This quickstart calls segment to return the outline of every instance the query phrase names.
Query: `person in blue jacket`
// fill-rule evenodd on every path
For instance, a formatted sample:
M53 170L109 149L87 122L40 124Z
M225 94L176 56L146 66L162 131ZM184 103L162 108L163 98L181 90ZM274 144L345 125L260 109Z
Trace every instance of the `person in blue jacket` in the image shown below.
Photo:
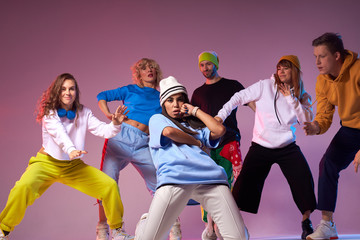
M105 140L101 164L101 170L118 182L119 176L119 172L122 170L130 163L134 166L143 178L147 188L153 196L156 188L156 170L153 163L148 146L149 136L148 122L152 115L161 112L161 108L159 102L159 91L157 90L162 74L159 64L154 60L147 58L142 58L131 67L134 84L131 84L114 89L101 92L97 95L98 105L107 118L111 119L113 115L108 106L108 102L117 101L122 101L129 111L127 116L122 125L122 131L113 138ZM109 236L109 227L106 221L106 217L102 206L99 203L99 220L96 231L97 240L108 240ZM181 240L180 224L178 218L170 234L170 240ZM127 239L131 239L132 235L128 235Z
M228 185L226 171L218 165L202 150L203 146L214 148L219 144L219 138L225 134L225 127L208 114L197 107L190 105L186 88L171 76L160 81L160 103L162 107L162 114L156 114L151 117L149 122L150 140L149 145L151 153L157 172L157 188L148 213L144 214L137 225L135 240L164 240L172 224L185 207L190 199L197 201L209 212L218 226L221 236L226 240L245 240L249 237L241 215L232 196Z

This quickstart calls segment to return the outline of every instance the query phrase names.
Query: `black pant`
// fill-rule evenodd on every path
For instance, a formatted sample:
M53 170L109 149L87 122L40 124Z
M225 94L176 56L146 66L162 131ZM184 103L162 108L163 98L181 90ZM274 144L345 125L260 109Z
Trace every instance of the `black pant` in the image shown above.
M334 212L335 210L337 197L339 173L344 169L348 167L350 163L354 160L356 154L360 148L360 130L346 127L341 127L337 133L334 137L324 155L320 163L319 169L318 192L318 209L328 211Z
M242 169L233 189L233 196L240 210L252 213L257 213L265 180L268 175L272 165L277 162L287 181L291 189L293 198L299 210L303 214L308 210L313 211L316 207L316 201L314 191L314 184L311 172L307 162L300 149L294 142L283 148L271 149L263 147L260 145L253 142L245 158Z

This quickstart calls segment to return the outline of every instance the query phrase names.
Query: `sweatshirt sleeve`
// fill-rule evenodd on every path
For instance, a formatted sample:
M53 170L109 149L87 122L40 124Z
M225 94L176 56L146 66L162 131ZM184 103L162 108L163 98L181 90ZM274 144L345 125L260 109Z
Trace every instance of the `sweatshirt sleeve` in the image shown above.
M56 143L65 153L70 154L72 150L76 150L74 143L73 143L68 134L60 119L57 114L53 114L51 112L49 116L45 116L43 117L42 122L43 126Z
M311 96L307 93L306 92L303 94L303 98L300 100L294 96L290 95L285 97L289 105L290 104L292 106L295 112L297 119L300 123L309 122L311 122L313 119L313 113L311 105Z
M333 115L335 111L335 106L331 104L328 100L326 95L325 94L323 89L324 85L324 80L318 79L315 90L316 90L317 110L316 114L315 119L319 124L320 129L320 133L318 134L322 134L324 133L328 130L332 123Z
M118 87L120 88L109 90L103 91L98 94L97 96L97 100L100 101L100 100L104 100L107 102L124 100L125 98L126 91L126 87Z
M211 131L206 127L201 129L202 136L200 140L203 142L206 147L210 148L214 148L218 147L218 146L220 142L221 138L216 139L212 140L210 139L211 137Z
M93 135L105 138L111 138L113 137L120 132L121 128L121 125L115 125L111 122L108 124L99 120L98 118L94 116L94 115L90 109L87 109L88 128L88 132L89 130Z
M166 119L162 114L155 114L150 118L149 125L149 129L150 135L149 133L150 138L149 143L149 147L154 148L161 148L169 145L172 141L172 140L162 135L164 128L169 127L167 126L173 127Z
M236 107L243 105L255 100L259 99L262 93L263 85L263 80L261 80L256 83L234 94L228 102L224 104L224 105L221 110L220 109L216 117L219 117L224 121L231 113Z

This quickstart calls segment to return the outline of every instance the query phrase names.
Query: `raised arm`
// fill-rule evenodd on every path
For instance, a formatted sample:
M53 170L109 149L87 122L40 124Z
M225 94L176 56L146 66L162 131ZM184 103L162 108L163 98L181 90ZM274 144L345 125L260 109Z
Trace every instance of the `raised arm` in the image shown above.
M226 131L226 128L219 122L211 116L200 109L201 108L196 107L186 103L182 105L181 112L186 116L192 115L196 117L202 121L208 128L210 131L210 140L218 139L224 135Z

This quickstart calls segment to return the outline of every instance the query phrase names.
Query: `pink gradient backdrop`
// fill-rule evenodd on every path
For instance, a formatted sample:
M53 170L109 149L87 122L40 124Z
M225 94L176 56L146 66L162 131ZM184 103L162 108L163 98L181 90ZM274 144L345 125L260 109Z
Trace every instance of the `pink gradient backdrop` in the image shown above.
M82 103L91 108L100 119L107 120L97 107L96 94L102 90L111 89L131 83L130 66L141 57L149 57L157 60L166 76L173 75L188 88L189 93L202 84L204 80L197 67L197 56L201 51L214 49L219 54L220 62L219 72L221 76L239 80L246 87L260 79L268 78L274 71L276 62L282 55L291 54L298 55L301 62L306 89L315 98L315 80L318 72L314 64L311 42L314 38L327 31L339 32L343 37L345 47L356 52L360 50L359 12L360 4L359 0L331 1L327 0L307 1L289 1L285 0L265 1L209 1L125 1L117 0L95 1L37 1L1 0L0 5L0 66L1 70L0 121L1 156L0 161L0 210L4 207L10 190L26 168L29 158L35 154L41 145L41 126L35 122L33 114L38 98L58 74L68 72L74 74L80 85ZM23 221L12 234L12 239L95 239L95 228L97 221L97 208L95 200L64 185L55 184L29 208ZM267 180L258 215L242 214L252 237L299 235L301 216L293 202L288 185L278 166L274 166ZM342 172L335 220L340 234L359 233L359 217L360 177L351 167ZM126 231L133 233L139 217L148 209L151 199L139 174L130 166L120 174L120 189L125 208ZM298 125L297 141L308 160L317 186L318 163L335 132L339 127L339 120L337 116L330 130L322 136L306 137ZM199 239L203 228L199 207L186 207L181 216L181 220L184 239ZM240 108L238 115L239 128L242 134L242 154L246 154L251 140L254 115L249 108ZM90 153L83 159L89 164L99 168L103 140L88 134L86 149ZM311 216L315 226L319 221L320 215L317 211Z

